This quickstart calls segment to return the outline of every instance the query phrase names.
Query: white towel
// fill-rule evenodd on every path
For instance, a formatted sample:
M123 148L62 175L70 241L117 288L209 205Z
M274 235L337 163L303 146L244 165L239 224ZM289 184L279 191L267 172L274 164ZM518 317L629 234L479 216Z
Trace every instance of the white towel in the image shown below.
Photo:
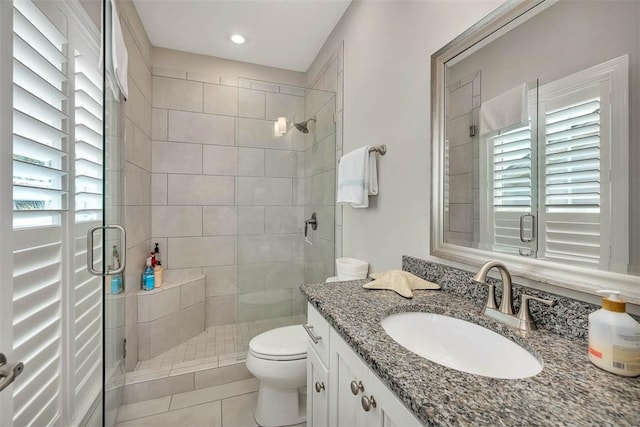
M522 84L503 93L481 104L480 111L480 134L484 136L490 134L503 133L528 124L528 101L527 96L528 90L526 84Z
M118 85L125 99L128 97L128 54L125 43L116 6L116 0L111 0L112 8L112 60L115 77Z
M337 204L349 204L355 208L368 208L369 204L369 195L378 195L378 185L376 161L374 153L370 152L372 146L368 145L345 154L340 160L338 170L338 179Z

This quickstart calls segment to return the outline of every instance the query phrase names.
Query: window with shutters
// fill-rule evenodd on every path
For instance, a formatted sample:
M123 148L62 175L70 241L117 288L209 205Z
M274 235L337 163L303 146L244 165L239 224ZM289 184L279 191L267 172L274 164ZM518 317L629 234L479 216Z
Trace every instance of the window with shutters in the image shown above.
M626 80L622 77L628 68L628 58L622 57L539 87L538 106L530 106L539 114L537 121L538 138L533 137L533 125L510 131L487 139L491 170L485 174L490 178L490 204L485 205L491 249L525 255L525 249L538 258L581 267L613 270L625 268L628 261L628 241L623 238L628 225L627 198L610 187L612 173L623 175L628 174L626 161L627 145L624 129L611 128L611 118L614 110L626 111ZM536 240L532 245L521 241L520 216L527 213L535 214L537 227ZM534 232L529 224L526 235Z
M601 93L599 83L594 83L566 95L551 96L542 103L551 108L544 112L544 135L541 142L541 152L545 160L540 164L542 208L539 214L544 226L539 234L538 257L591 268L599 268L601 259L607 263L609 243L605 233L601 233L601 211L610 208L601 198L603 173L609 173L600 160L601 151L610 149L610 141L606 133L601 132L601 128L606 128L606 114L600 117L601 97L607 97L609 93Z
M18 0L13 3L13 205L14 210L13 293L14 320L13 331L13 357L25 364L24 373L13 389L13 424L18 425L46 425L59 417L62 405L62 312L63 254L65 250L65 236L64 217L68 208L69 180L69 163L68 44L66 33L66 21L53 6L45 12L30 1Z
M103 150L102 127L102 74L98 67L100 34L96 28L88 29L88 18L77 1L61 2L14 0L11 19L13 52L12 71L12 159L3 164L12 164L13 188L13 261L1 266L13 266L11 299L13 308L12 341L12 359L24 362L25 370L13 386L11 424L16 425L77 425L101 391L102 365L102 278L90 276L86 269L86 233L89 227L102 222L102 168ZM103 253L99 242L94 249L98 263Z
M493 165L490 175L492 182L492 210L491 214L493 250L499 250L512 253L519 253L519 250L530 248L520 240L520 216L532 212L535 208L535 195L532 186L535 165L532 161L532 153L536 153L532 146L531 125L512 130L490 139L491 158Z

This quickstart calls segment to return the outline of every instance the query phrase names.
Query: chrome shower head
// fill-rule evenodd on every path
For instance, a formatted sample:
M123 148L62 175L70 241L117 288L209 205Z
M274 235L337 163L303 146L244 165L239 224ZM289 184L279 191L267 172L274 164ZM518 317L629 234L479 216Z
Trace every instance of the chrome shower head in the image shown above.
M311 121L316 122L316 118L314 117L300 123L294 123L295 128L299 130L301 132L305 134L309 134L308 123Z

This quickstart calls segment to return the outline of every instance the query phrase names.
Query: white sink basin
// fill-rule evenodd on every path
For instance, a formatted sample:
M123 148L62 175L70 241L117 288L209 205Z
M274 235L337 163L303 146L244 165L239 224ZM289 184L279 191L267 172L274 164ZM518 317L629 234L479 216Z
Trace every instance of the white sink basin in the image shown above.
M407 349L433 362L461 371L493 378L514 379L531 377L542 371L542 364L531 354L517 344L497 333L475 324L448 316L424 312L406 312L390 315L381 321L383 328L392 339Z

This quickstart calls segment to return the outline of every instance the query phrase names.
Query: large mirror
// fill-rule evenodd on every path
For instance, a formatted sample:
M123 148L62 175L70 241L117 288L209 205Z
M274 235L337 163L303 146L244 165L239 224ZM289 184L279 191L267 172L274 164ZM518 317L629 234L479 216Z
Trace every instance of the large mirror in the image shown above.
M475 265L489 258L503 259L521 276L588 292L607 286L623 290L630 300L640 302L640 161L640 1L594 1L549 0L509 2L432 56L433 201L432 224L432 254Z

